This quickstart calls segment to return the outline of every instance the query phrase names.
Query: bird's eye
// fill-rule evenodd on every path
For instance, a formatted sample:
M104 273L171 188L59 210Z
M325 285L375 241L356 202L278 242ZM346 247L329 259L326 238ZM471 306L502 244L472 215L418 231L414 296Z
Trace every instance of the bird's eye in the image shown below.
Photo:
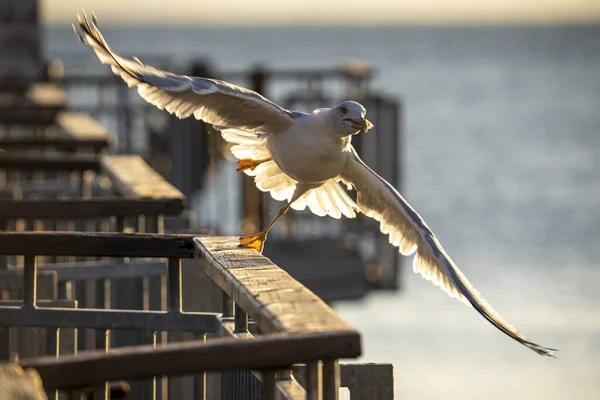
M342 107L341 110L342 114L346 114L348 110L347 109L346 107Z

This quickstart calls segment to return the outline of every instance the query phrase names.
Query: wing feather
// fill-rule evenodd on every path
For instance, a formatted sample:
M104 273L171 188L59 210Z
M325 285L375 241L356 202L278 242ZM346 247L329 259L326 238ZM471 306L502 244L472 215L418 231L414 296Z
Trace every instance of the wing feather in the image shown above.
M180 75L145 65L137 59L133 60L126 59L113 52L107 44L97 26L96 17L89 21L86 14L82 13L78 18L79 31L74 27L75 32L81 41L92 48L101 62L110 66L113 73L122 78L129 87L136 87L141 97L158 108L184 119L192 115L196 118L211 124L242 129L250 132L277 133L288 128L300 114L288 111L255 92L220 80Z
M413 261L413 270L432 282L454 298L474 308L486 319L505 334L541 355L552 356L551 352L556 350L540 346L530 341L507 322L488 304L452 261L430 229L416 212L392 186L368 167L358 156L352 147L347 165L341 176L343 182L352 184L357 189L357 201L359 209L368 216L380 222L381 231L389 235L391 244L398 247L402 254L409 255L416 251Z

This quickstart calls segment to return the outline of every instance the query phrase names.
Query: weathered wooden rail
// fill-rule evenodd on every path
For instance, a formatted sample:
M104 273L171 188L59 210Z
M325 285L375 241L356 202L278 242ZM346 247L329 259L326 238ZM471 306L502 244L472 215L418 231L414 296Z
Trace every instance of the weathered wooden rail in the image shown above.
M237 247L237 238L223 237L194 237L187 235L123 234L110 233L23 233L1 232L0 237L0 254L25 256L23 279L24 296L22 306L0 306L0 325L20 326L75 327L112 329L143 329L163 332L184 330L216 334L222 326L235 337L165 344L158 347L140 346L112 350L80 353L76 356L33 358L20 361L21 366L34 368L39 372L46 389L71 389L103 385L108 380L133 380L157 376L171 376L237 369L260 371L262 399L275 398L276 392L293 399L310 398L336 399L340 383L339 358L355 358L361 354L360 335L321 300L285 272L255 251ZM38 269L35 260L38 255L55 255L118 257L145 257L168 258L168 307L166 311L134 311L50 308L38 307L36 287ZM180 262L181 258L195 258L199 267L223 290L226 307L223 314L211 313L191 313L182 310L182 279ZM254 321L261 333L256 337L248 332L248 318ZM201 378L199 396L203 399L205 378ZM307 366L296 366L295 373L290 372L298 362ZM294 374L305 374L298 381Z

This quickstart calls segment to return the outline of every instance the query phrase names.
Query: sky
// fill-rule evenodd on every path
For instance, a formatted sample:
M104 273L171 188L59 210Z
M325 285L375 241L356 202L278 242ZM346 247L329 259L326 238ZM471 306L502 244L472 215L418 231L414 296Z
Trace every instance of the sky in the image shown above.
M131 24L194 25L310 25L329 24L343 25L450 24L505 24L510 23L531 24L581 23L600 22L600 0L359 0L149 0L41 0L43 21L50 25L70 24L79 10L94 11L104 24L119 25Z

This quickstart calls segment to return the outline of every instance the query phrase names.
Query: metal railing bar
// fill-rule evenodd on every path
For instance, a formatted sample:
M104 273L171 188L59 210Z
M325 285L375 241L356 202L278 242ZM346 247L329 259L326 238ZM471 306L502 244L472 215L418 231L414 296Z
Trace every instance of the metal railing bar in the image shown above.
M295 378L292 374L290 369L287 369L278 374L277 392L285 399L300 399L304 400L306 397L306 391L302 386ZM221 324L225 332L226 332L232 337L239 339L251 339L255 337L248 331L242 331L238 332L235 327L235 323L233 318L229 317L225 319L221 318ZM254 371L250 371L255 378L261 380L262 378L260 372Z
M168 263L168 308L169 312L175 312L180 313L182 310L182 287L181 264L181 260L178 258L169 258Z
M133 278L145 276L163 275L167 272L167 267L164 262L157 262L147 261L141 262L136 260L129 262L118 261L110 262L87 262L39 266L37 271L56 271L59 282L66 281L75 281L105 279L116 279Z
M100 172L101 168L99 157L93 155L75 154L68 155L60 154L29 154L26 156L18 154L5 153L0 155L0 168L8 170L31 171L36 170L51 171L76 171L91 170L96 172Z
M124 262L121 260L116 261L104 262L93 261L87 262L79 262L64 264L56 264L38 265L37 270L38 279L47 275L51 276L56 275L58 283L69 281L76 281L102 279L113 279L132 278L144 276L161 275L167 273L167 267L164 262L156 261L145 261L133 260L129 262ZM4 288L12 283L12 280L23 275L23 270L19 269L10 269L6 270L0 270L0 277L3 281L0 282L0 288Z
M49 327L81 328L96 329L142 330L187 331L195 331L209 333L217 332L219 328L218 314L193 312L187 313L178 313L158 311L113 310L93 309L41 309L37 308L29 309L18 307L0 307L0 326L9 326L22 327L26 326Z
M47 390L57 388L62 389L103 385L106 380L136 380L158 375L170 376L208 371L219 371L241 369L276 370L286 368L297 362L308 362L319 359L332 357L357 357L360 353L360 348L352 345L354 338L349 342L347 332L318 334L264 335L253 340L239 340L228 338L218 338L205 343L196 341L171 343L155 348L151 345L135 346L117 349L105 354L103 350L80 353L76 356L67 356L57 359L50 357L23 360L19 363L25 368L36 368Z
M0 232L0 255L36 255L59 256L89 256L112 257L164 257L193 258L194 248L193 235L169 234L116 233L94 232Z
M27 255L24 257L23 280L23 306L27 308L32 308L32 309L36 307L37 285L37 269L35 255Z
M29 219L73 219L111 217L116 216L138 216L141 212L148 213L158 213L170 215L179 215L184 208L184 201L180 198L160 198L154 199L118 198L106 196L91 198L55 199L24 199L20 200L0 199L0 217L8 219L24 218ZM84 191L89 195L89 188L85 186Z
M36 306L40 308L49 307L59 308L72 307L75 301L70 299L59 299L55 300L47 299L41 299L36 301ZM19 299L9 299L7 300L0 300L0 310L2 310L2 307L20 307L23 305L23 301Z

